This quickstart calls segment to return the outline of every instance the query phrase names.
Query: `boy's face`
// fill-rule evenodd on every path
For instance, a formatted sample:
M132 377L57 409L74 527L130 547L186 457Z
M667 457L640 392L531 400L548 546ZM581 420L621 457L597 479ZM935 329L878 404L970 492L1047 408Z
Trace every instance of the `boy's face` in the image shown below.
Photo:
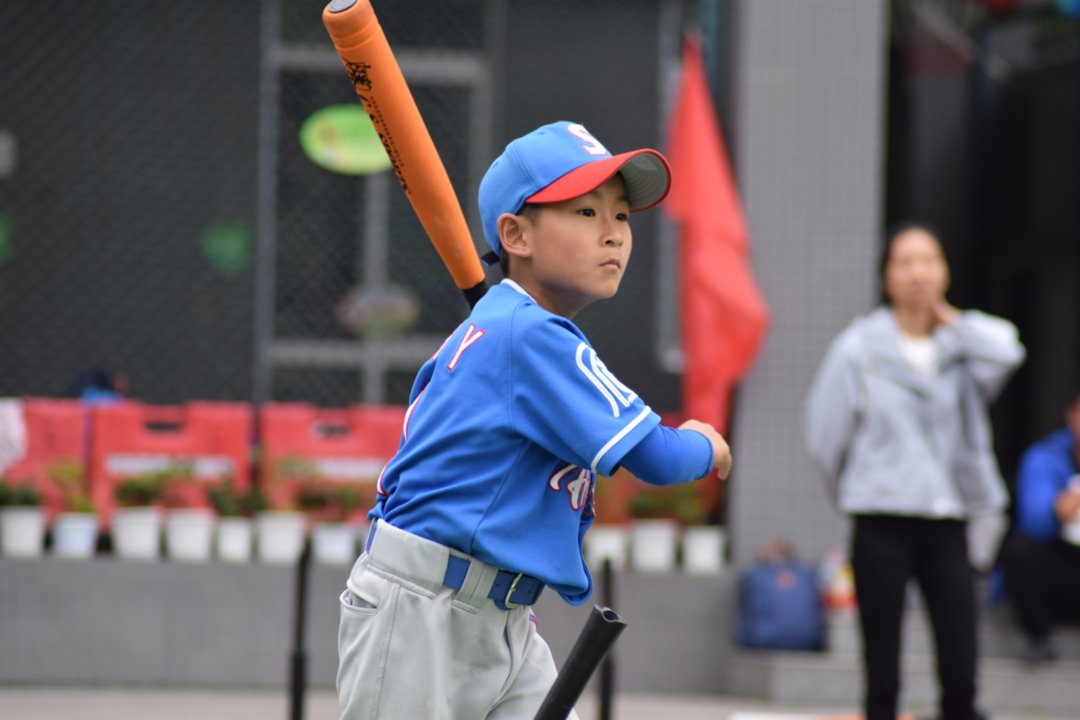
M511 274L541 306L568 319L595 300L609 298L615 295L627 266L632 248L632 236L629 221L630 210L621 176L617 174L591 192L568 201L541 205L532 220L524 216L518 216L522 223L520 246L516 243L508 249L515 256L511 262Z

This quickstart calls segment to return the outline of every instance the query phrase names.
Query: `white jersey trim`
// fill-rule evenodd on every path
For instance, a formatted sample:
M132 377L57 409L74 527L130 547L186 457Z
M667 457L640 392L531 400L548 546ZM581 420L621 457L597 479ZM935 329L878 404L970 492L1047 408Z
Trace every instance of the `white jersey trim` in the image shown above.
M507 278L502 280L500 284L504 284L518 292L523 295L535 301L529 293L525 290L517 283L510 279Z
M592 461L590 469L595 474L599 474L597 469L599 464L608 451L649 416L652 411L650 407L646 406L637 417L631 421L618 433L603 446Z

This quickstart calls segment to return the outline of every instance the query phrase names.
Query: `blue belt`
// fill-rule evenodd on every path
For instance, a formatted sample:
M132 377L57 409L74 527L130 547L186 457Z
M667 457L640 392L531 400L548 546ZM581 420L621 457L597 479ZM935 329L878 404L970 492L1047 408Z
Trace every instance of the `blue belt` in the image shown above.
M534 604L539 597L545 586L543 582L537 578L520 573L515 573L505 570L499 570L486 597L493 600L496 606L504 611ZM451 555L448 559L447 567L443 580L443 584L457 591L463 586L471 561L467 559Z
M537 578L521 573L515 573L505 570L499 570L487 595L501 610L510 610L515 608L534 604L541 594L545 586L543 582ZM450 554L443 580L443 585L459 591L464 583L471 561ZM365 547L369 552L376 532L378 521L371 526Z

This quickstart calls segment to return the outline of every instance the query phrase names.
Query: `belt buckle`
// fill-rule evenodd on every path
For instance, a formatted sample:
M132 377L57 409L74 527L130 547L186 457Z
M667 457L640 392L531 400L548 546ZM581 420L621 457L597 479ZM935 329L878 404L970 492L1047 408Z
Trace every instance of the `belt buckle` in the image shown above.
M519 572L515 575L503 600L503 605L509 610L522 607L522 605L511 601L511 597L517 588L520 580L524 577L524 573Z

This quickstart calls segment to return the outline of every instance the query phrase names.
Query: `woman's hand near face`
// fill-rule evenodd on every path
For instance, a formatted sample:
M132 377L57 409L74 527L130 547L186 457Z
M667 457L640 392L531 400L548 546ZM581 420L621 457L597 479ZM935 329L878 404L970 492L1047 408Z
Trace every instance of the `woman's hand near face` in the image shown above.
M958 309L950 304L947 300L940 299L933 307L935 321L938 325L951 326L955 323L958 317L959 313Z

